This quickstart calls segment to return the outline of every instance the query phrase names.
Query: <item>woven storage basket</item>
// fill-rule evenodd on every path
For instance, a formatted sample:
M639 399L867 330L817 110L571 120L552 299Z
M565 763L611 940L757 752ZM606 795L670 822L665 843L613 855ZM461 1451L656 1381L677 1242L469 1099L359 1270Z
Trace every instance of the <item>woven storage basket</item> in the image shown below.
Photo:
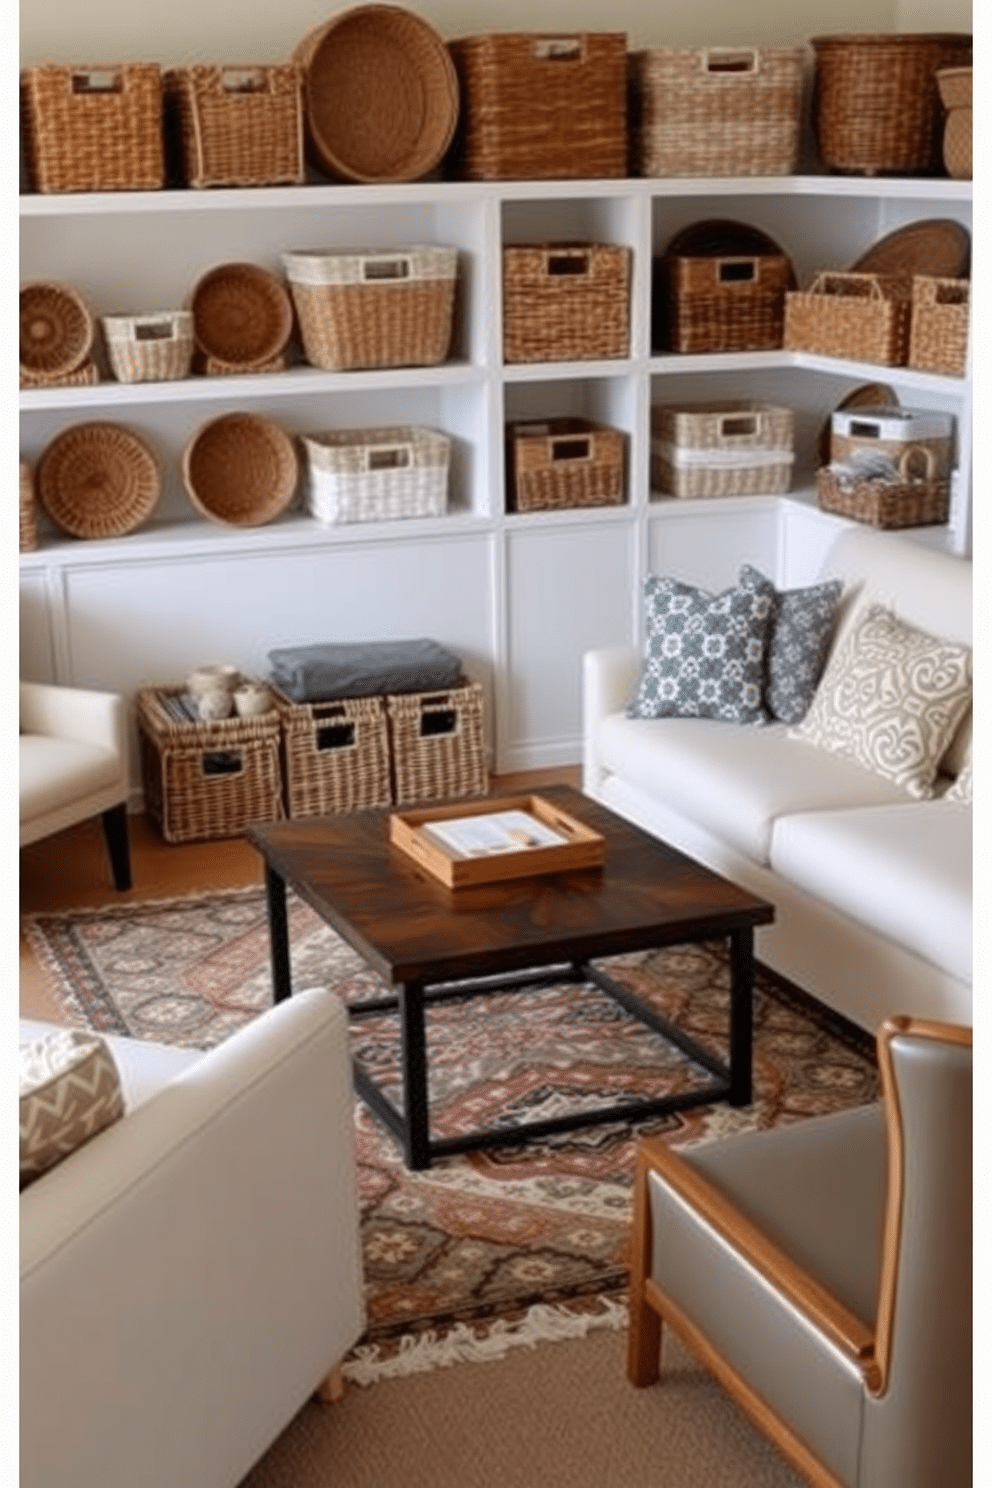
M21 552L35 550L38 546L37 516L33 473L29 463L21 459L19 463L19 548Z
M449 437L426 428L401 426L376 429L333 431L302 436L308 463L307 508L321 523L330 524L441 515L446 511L451 444Z
M938 412L884 406L879 408L861 408L836 411L831 417L830 464L845 463L860 455L883 456L891 461L901 479L906 481L944 479L949 476L952 461L954 422L952 415Z
M619 33L590 33L566 35L509 32L468 37L449 44L461 84L461 116L456 149L459 172L471 179L550 179L624 177L627 169L626 35Z
M296 448L290 436L271 420L248 413L234 412L204 423L188 442L183 453L182 468L184 484L194 506L207 517L222 524L241 527L259 526L273 520L288 507L295 493L299 474Z
M913 276L908 362L910 368L957 376L963 375L966 368L969 331L970 281L966 279L950 279Z
M803 49L662 48L632 53L629 60L632 109L631 128L634 166L645 177L687 177L776 175L795 172L799 155Z
M164 85L168 129L179 178L190 187L298 184L305 179L301 70L293 63L279 65L239 66L196 66L166 71Z
M295 703L277 691L282 730L282 765L286 814L292 818L389 806L392 798L389 739L384 701L377 696L312 703Z
M111 422L90 422L70 426L54 438L44 450L36 470L36 491L42 506L59 528L77 538L105 538L122 536L142 525L152 513L160 495L160 474L156 457L145 441L128 429Z
M784 348L839 358L888 365L904 365L907 357L910 319L911 277L900 275L820 272L808 291L793 291L786 296Z
M293 330L292 304L284 286L271 272L256 264L235 262L216 265L198 280L189 296L189 308L192 313L196 347L204 355L233 368L257 370L284 352Z
M21 285L19 297L20 376L46 380L60 377L79 369L89 357L94 337L94 319L84 299L70 285L54 281L33 281Z
M240 836L251 822L277 820L283 815L280 755L280 714L275 708L257 718L232 718L207 722L188 717L182 688L145 689L137 693L136 710L145 807L166 842L174 843Z
M450 344L457 268L457 249L441 246L413 246L394 249L295 251L282 254L296 310L306 359L313 365L327 370L436 365L446 360Z
M942 68L937 74L937 81L942 103L948 112L945 119L942 146L943 163L949 175L956 179L972 179L973 169L972 139L973 135L972 86L972 67Z
M655 340L673 352L701 354L776 349L782 345L786 293L795 283L791 261L767 235L745 224L708 219L684 230L671 241L659 265L655 282Z
M856 480L844 485L828 467L820 470L817 476L817 494L820 507L824 510L874 527L890 529L942 524L947 521L949 510L949 483L946 479L903 481Z
M361 182L414 181L430 174L441 161L451 143L458 117L459 93L455 69L442 39L424 19L404 8L374 3L343 12L305 37L294 53L304 75L304 110L308 151L313 166L332 178Z
M630 249L608 244L560 243L504 247L503 252L503 356L506 363L585 360L627 357L629 343Z
M177 380L186 377L190 373L194 344L192 311L169 311L160 313L100 317L111 368L117 380L125 383Z
M61 375L32 375L22 372L20 378L20 387L28 389L68 386L92 386L100 381L97 365L89 359L80 367Z
M940 173L943 123L936 74L941 68L971 65L973 40L970 35L948 33L906 34L844 34L812 37L815 60L813 120L822 163L830 170L870 175L884 173Z
M518 422L507 425L508 492L510 509L517 512L623 504L625 498L624 465L625 438L622 432L578 418L561 418L538 422Z
M661 495L682 498L701 498L763 494L781 494L789 489L794 459L793 413L789 408L745 400L716 403L651 408L650 470L652 490Z
M125 64L106 67L43 65L23 68L20 75L21 114L26 168L32 189L44 193L159 189L164 184L162 70L157 64Z
M484 795L489 785L483 733L483 690L480 684L471 683L445 692L393 694L386 698L393 776L393 800L395 805L454 797Z

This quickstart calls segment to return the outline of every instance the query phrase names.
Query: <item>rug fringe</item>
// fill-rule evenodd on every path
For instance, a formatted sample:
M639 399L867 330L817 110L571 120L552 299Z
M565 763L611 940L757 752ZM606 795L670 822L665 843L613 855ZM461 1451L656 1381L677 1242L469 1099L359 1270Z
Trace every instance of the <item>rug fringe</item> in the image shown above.
M458 1323L442 1334L433 1331L401 1337L395 1353L386 1345L358 1345L343 1363L342 1372L346 1380L363 1387L390 1378L399 1378L467 1362L487 1362L502 1359L515 1348L577 1338L599 1329L619 1330L627 1326L628 1311L625 1303L602 1297L597 1299L597 1310L577 1312L565 1305L535 1304L518 1320L496 1319L481 1335L464 1323Z

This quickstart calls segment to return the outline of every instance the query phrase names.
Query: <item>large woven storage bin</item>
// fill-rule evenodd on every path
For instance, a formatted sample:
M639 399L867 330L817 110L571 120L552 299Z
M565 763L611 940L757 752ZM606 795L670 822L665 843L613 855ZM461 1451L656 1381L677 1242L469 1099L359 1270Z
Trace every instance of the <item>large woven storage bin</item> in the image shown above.
M843 482L827 466L819 471L817 477L817 493L819 505L823 510L878 528L889 529L944 524L948 519L950 500L948 479L904 481L858 480Z
M39 65L22 69L20 76L21 113L26 171L32 189L44 193L159 189L164 182L162 69L156 64L141 63L106 66Z
M328 370L437 365L446 359L450 345L457 270L457 249L444 246L416 246L393 249L309 251L284 252L283 260L297 314L305 356L312 365Z
M193 187L298 184L305 178L301 71L295 64L243 66L198 66L166 71L164 81L167 126L175 172L185 185Z
M681 498L701 498L763 494L781 494L789 489L794 459L792 410L746 399L719 403L653 407L651 411L650 473L652 489L659 495Z
M455 156L461 173L470 179L552 179L624 177L627 166L626 36L621 33L590 33L566 35L507 32L462 38L449 44L461 87L461 115Z
M786 293L795 283L791 261L766 234L747 225L716 220L693 224L674 238L656 268L653 338L664 349L679 353L700 354L777 349L782 345Z
M308 464L306 498L309 511L319 521L328 524L442 515L446 511L451 442L447 436L429 429L399 426L378 429L334 431L302 436Z
M389 806L392 799L389 739L385 706L381 697L368 697L312 703L297 703L277 692L282 730L282 760L286 813L291 818Z
M623 432L577 418L561 418L544 421L511 423L507 429L507 457L510 509L518 512L622 504L625 498L624 467L625 439Z
M830 170L862 174L941 173L943 120L936 74L942 68L972 65L972 36L952 33L902 34L845 34L814 37L815 71L813 121L822 163Z
M511 246L503 248L503 356L506 363L626 358L629 344L630 249L612 244L563 243Z
M275 709L257 718L235 718L206 722L187 716L182 688L140 689L136 702L141 766L146 810L167 842L174 843L239 836L251 822L276 820L283 816L279 712Z
M911 277L902 275L824 272L816 276L809 290L789 292L786 297L784 348L839 358L888 365L905 365L910 323Z
M100 317L110 364L115 377L123 383L178 380L187 376L191 368L194 345L193 316L190 311L170 311L161 313Z
M23 552L36 549L38 545L37 512L32 468L28 462L21 460L19 464L19 550Z
M957 376L963 375L966 369L970 314L970 282L966 279L931 278L923 276L913 276L908 362L910 368Z
M480 684L471 683L445 692L393 694L386 698L392 760L394 805L403 805L419 801L486 794L488 778L483 727L483 691Z
M779 175L795 172L799 153L803 51L799 48L697 48L687 49L661 48L632 53L629 62L633 115L631 121L632 151L635 169L645 177L685 177Z

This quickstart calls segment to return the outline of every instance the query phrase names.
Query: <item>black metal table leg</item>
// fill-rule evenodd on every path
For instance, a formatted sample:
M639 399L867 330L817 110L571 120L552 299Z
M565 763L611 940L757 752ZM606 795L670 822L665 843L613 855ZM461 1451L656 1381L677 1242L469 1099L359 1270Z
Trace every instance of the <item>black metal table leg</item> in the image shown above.
M404 1144L406 1166L412 1170L426 1169L431 1164L431 1147L429 1133L429 1115L426 1038L424 1008L424 985L412 982L400 985L399 994L403 1079Z
M291 971L287 903L287 893L285 880L267 864L265 878L270 938L270 959L274 1002L278 1003L291 995Z
M745 927L732 933L730 939L730 968L731 978L729 1048L730 1086L728 1098L731 1107L747 1106L752 1100L753 981L754 977L753 928Z

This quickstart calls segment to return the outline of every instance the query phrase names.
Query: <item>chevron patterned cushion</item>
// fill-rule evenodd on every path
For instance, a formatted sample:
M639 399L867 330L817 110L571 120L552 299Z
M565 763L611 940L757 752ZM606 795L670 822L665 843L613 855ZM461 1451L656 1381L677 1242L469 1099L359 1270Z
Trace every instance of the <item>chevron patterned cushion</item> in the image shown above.
M105 1041L92 1033L63 1028L39 1040L20 1046L20 1188L31 1182L124 1114L123 1094L116 1064Z

